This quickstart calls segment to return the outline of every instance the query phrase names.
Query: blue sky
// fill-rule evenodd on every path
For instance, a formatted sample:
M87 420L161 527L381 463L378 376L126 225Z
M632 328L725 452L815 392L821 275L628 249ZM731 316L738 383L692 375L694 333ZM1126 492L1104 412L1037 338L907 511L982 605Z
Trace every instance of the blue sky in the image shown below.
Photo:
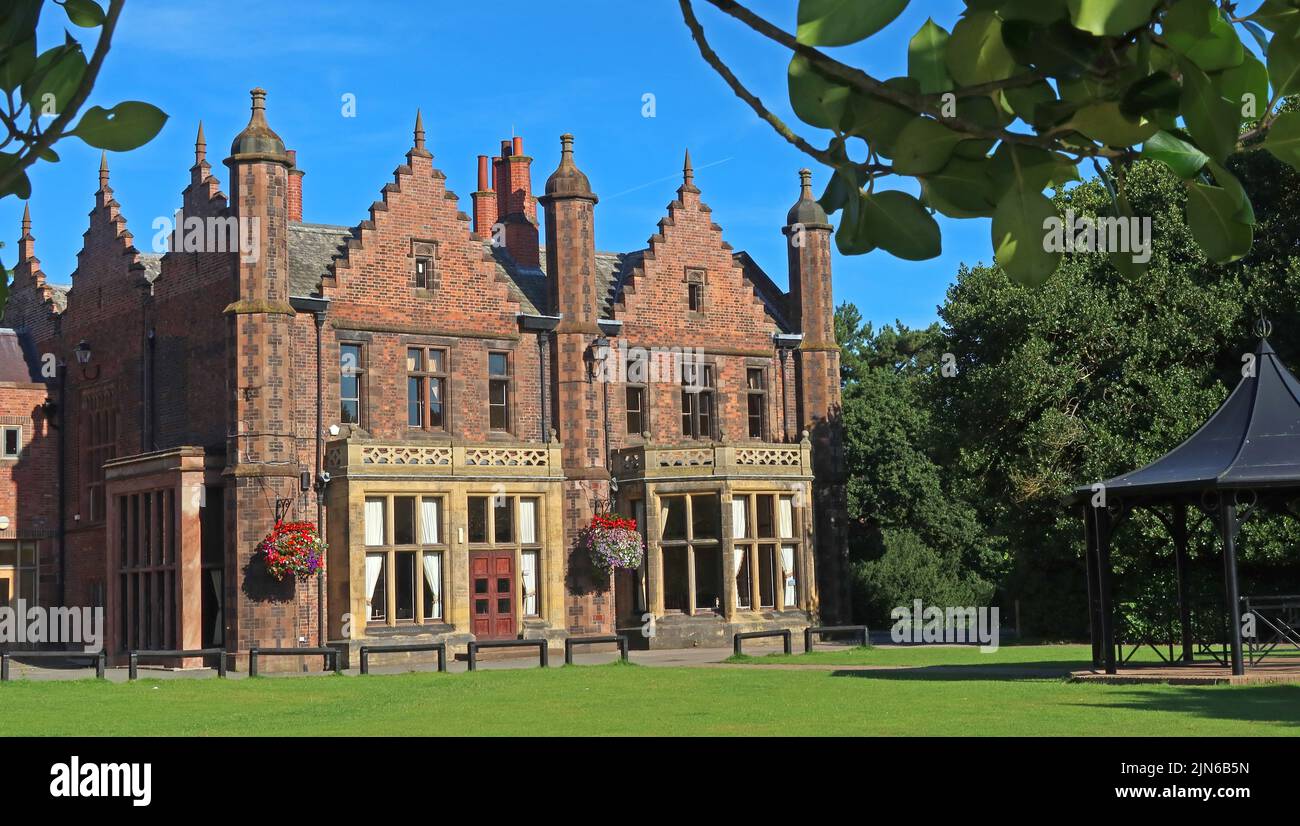
M533 157L536 190L558 163L560 133L574 132L576 157L601 199L596 212L598 247L608 250L642 249L679 185L683 153L689 146L704 199L733 247L749 251L780 285L786 282L786 257L780 227L798 192L798 168L811 165L818 194L829 174L760 121L700 58L674 0L546 0L499 0L493 3L335 2L128 0L111 52L90 102L108 107L123 99L146 99L172 116L158 137L137 151L109 156L114 190L141 250L151 246L154 218L173 214L188 178L197 123L204 120L209 160L228 193L226 168L220 163L248 116L248 90L259 85L268 89L268 118L304 168L305 220L351 226L362 220L410 146L416 107L423 110L429 148L468 213L478 154L491 154L514 130ZM834 260L835 298L855 302L868 320L929 324L959 264L991 260L988 221L939 219L943 232L943 256L926 262L899 261L882 252ZM99 154L72 138L57 144L62 162L32 169L32 212L38 255L51 281L67 284L93 202ZM698 0L696 10L714 47L764 103L794 126L784 81L789 53ZM950 29L962 7L960 0L914 0L901 16L867 43L836 51L881 78L906 73L906 42L929 15ZM23 202L10 197L0 203L1 256L12 266ZM797 4L792 0L753 0L749 6L774 22L792 28ZM40 49L55 44L67 22L51 3L42 20ZM344 94L356 95L356 117L342 116ZM644 94L655 95L656 117L642 117ZM828 136L803 126L815 144L825 145Z

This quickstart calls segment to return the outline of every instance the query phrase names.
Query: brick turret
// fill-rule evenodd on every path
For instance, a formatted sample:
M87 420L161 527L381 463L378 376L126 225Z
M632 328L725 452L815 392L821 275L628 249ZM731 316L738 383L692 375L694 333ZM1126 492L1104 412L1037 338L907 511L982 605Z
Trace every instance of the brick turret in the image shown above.
M247 126L235 139L225 164L231 169L231 213L239 219L241 239L251 239L250 249L239 252L236 300L226 307L230 372L226 380L230 391L226 463L228 533L236 538L227 576L241 585L235 590L237 615L229 624L240 638L229 642L242 651L253 645L294 645L300 635L312 636L314 628L297 626L295 613L275 609L274 603L293 598L311 600L313 590L275 582L252 558L258 543L274 526L277 500L297 501L298 466L291 416L291 328L294 312L289 303L287 230L289 182L293 160L265 118L265 90L252 89L252 113Z
M547 271L552 311L562 317L555 331L552 353L552 394L565 474L574 484L564 486L564 517L567 536L574 536L589 523L596 502L609 500L609 474L606 465L606 448L599 403L600 386L588 373L588 350L601 334L597 322L600 317L594 237L594 207L598 200L586 176L577 168L573 156L573 135L563 134L560 165L547 181L541 203L545 212ZM573 553L569 560L576 576L594 584L593 593L570 597L570 631L600 633L612 628L610 578L594 571L584 553ZM582 594L589 589L576 589L575 593Z
M798 387L798 426L810 434L813 444L814 488L820 586L824 614L844 620L849 619L849 580L846 555L846 510L843 471L840 375L840 355L834 332L830 245L833 228L821 206L812 196L810 169L802 169L800 198L789 211L783 232L788 238L788 249L791 322L797 323L804 337L794 358Z

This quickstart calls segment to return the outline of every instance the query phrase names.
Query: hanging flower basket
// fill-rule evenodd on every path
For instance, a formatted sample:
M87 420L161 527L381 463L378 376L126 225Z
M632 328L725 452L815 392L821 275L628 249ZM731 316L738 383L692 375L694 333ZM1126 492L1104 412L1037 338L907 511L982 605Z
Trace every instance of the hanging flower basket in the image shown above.
M593 515L590 525L581 532L579 540L587 550L595 567L606 574L616 569L631 569L639 567L644 557L644 544L634 519L606 513Z
M323 566L323 559L327 546L320 537L315 525L309 522L284 523L279 521L260 544L258 550L264 554L268 572L277 580L283 581L288 575L306 579L318 574Z

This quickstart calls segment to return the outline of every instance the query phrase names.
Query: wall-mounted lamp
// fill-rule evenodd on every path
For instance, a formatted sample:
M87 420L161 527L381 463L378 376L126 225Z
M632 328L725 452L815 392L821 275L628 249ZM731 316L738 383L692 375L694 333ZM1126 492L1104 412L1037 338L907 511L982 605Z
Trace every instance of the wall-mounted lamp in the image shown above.
M594 380L599 369L604 366L604 362L609 353L609 340L603 336L592 340L590 345L584 355L588 368L589 380Z
M91 382L99 377L100 365L94 366L94 374L90 376L88 368L90 364L92 356L91 347L84 338L75 347L74 352L81 371L82 378Z

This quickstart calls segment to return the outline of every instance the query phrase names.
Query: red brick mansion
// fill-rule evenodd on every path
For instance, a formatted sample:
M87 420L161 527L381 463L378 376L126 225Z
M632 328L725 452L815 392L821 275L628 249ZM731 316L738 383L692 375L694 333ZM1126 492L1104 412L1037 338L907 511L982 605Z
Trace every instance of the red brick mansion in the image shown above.
M847 616L838 351L833 330L829 224L804 171L797 201L772 227L788 236L788 293L752 259L727 245L686 161L682 182L644 250L606 253L596 246L597 199L570 135L539 197L521 138L502 142L497 156L481 156L470 216L444 182L417 116L412 145L364 219L350 227L303 222L303 169L267 120L264 91L252 91L252 117L224 160L225 191L209 162L202 127L167 253L141 252L117 201L104 163L70 289L48 284L25 216L0 339L0 599L105 608L109 655L119 662L127 649L225 647L239 659L251 647L445 641L454 650L472 640L627 632L634 646L724 645L735 631L790 627ZM328 546L323 574L307 580L271 578L257 548L279 519L317 523ZM577 540L594 512L634 516L647 544L642 566L602 575Z

